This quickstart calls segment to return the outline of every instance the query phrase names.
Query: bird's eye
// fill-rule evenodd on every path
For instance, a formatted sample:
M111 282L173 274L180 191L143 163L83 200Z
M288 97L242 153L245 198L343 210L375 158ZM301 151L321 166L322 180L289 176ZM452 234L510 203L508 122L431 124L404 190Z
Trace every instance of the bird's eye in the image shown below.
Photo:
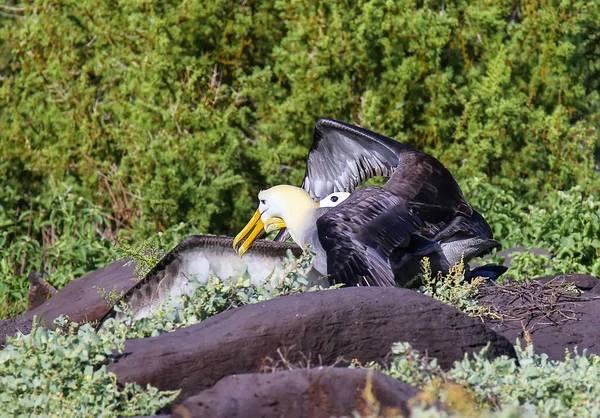
M331 199L332 202L336 202L338 201L338 197L336 196L332 196Z
M260 203L264 205L265 203L266 205L266 200L260 200Z

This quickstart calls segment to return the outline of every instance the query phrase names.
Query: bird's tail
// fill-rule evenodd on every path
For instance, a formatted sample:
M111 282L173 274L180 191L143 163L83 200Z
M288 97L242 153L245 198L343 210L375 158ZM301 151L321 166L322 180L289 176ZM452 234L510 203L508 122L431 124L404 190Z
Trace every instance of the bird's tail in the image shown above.
M465 277L465 281L470 282L477 277L487 277L490 281L495 281L503 274L508 270L508 267L503 266L495 264L489 264L482 266L478 267L472 270L469 269L468 265L466 266Z

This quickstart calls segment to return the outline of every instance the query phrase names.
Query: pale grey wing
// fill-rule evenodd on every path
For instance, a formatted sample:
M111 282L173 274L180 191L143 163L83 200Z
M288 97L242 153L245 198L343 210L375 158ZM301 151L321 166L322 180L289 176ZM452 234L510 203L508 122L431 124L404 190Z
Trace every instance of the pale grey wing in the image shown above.
M390 177L399 163L399 155L404 152L416 150L411 147L400 143L384 136L359 127L330 119L319 119L316 124L313 136L313 142L308 155L305 175L302 186L314 199L321 199L334 192L341 191L351 192L361 183L370 178L377 176Z
M395 286L394 274L389 259L393 252L399 258L403 251L411 251L411 238L422 225L420 219L412 213L404 200L380 187L364 187L354 192L348 199L338 206L331 209L317 220L317 227L319 239L327 257L327 270L330 284L343 283L347 285Z
M391 177L384 187L412 204L418 211L425 222L434 223L448 221L458 212L468 216L472 215L472 210L466 201L458 184L451 173L441 162L431 155L395 140L359 127L329 119L320 119L316 124L311 148L308 155L305 176L302 186L313 198L321 199L331 193L338 191L352 192L360 183L375 176Z
M221 279L225 280L247 270L253 283L262 284L270 274L281 270L289 249L296 256L301 255L302 249L295 244L260 240L255 241L253 245L242 258L232 248L233 238L218 236L190 236L165 255L157 265L116 303L124 302L137 318L144 317L168 300L190 292L190 288L197 284L206 284L211 272ZM114 317L116 313L113 308L101 322L108 317Z

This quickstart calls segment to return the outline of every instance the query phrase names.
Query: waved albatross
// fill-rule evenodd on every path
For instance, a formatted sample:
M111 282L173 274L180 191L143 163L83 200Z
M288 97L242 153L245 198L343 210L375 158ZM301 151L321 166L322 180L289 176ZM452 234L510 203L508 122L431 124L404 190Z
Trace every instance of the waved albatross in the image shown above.
M330 284L342 283L349 285L394 286L399 279L409 279L419 273L419 259L423 256L439 258L439 245L418 235L417 230L424 226L419 217L414 215L403 199L380 187L364 187L348 195L327 197L317 204L304 189L289 185L278 185L259 193L259 207L244 229L237 235L233 242L234 249L242 256L258 236L286 227L296 244L303 247L309 245L315 254L313 268L328 278Z
M500 246L493 238L492 232L485 219L468 204L458 184L448 169L434 157L424 152L368 130L330 119L320 119L316 125L311 148L308 156L305 176L302 187L311 199L318 200L334 192L352 192L362 182L376 176L390 177L384 187L368 188L343 204L332 214L321 221L321 230L328 223L344 229L343 224L367 216L360 225L347 224L354 235L350 241L337 237L338 242L322 243L333 235L331 231L312 245L328 247L315 261L317 269L323 272L330 252L349 252L360 259L365 266L350 257L347 261L352 263L341 280L348 284L359 283L389 285L390 269L400 284L419 271L417 257L427 255L431 258L433 272L440 271L445 272L464 257L465 263ZM303 222L317 229L322 212L316 210L307 221L289 218L284 222L278 217L266 218L264 229L268 232L288 226L286 234L278 234L277 240L285 239L292 228L297 227ZM245 229L236 237L234 247L242 254L261 231L253 227L261 217L258 211ZM500 266L485 266L481 270L492 278L507 270ZM391 221L394 215L400 216L396 230L390 233L380 219ZM383 242L373 241L373 234L380 234L397 247L380 248ZM381 263L374 270L380 278L372 277L375 272L365 275L365 267L370 262ZM300 246L307 242L293 233L292 237ZM374 251L379 253L372 261L367 255ZM299 201L309 201L295 193ZM373 219L377 219L377 228L373 229ZM329 267L330 282L335 282ZM370 205L379 205L374 213ZM246 242L239 244L246 237Z
M460 261L462 256L467 264L472 258L482 256L501 246L493 237L491 229L483 217L468 204L460 187L451 173L441 162L431 155L415 148L366 129L330 119L319 119L315 126L312 143L307 159L305 176L301 187L306 190L313 199L318 200L334 192L352 192L358 185L375 176L390 177L383 188L404 199L425 225L418 230L420 235L439 244L445 258L437 268L445 273L448 267ZM285 240L285 234L280 234L276 240ZM505 269L499 266L496 272L501 274Z

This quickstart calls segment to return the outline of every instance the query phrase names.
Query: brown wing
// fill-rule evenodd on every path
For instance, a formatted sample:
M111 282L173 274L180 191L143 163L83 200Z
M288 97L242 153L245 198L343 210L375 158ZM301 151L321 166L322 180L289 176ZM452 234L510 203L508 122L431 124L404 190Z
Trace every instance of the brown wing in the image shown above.
M319 240L326 253L328 278L331 284L342 283L349 285L395 286L394 274L389 260L390 254L409 249L413 233L421 226L420 220L414 216L401 198L379 187L364 187L354 192L348 199L338 206L331 209L317 220L317 228Z

